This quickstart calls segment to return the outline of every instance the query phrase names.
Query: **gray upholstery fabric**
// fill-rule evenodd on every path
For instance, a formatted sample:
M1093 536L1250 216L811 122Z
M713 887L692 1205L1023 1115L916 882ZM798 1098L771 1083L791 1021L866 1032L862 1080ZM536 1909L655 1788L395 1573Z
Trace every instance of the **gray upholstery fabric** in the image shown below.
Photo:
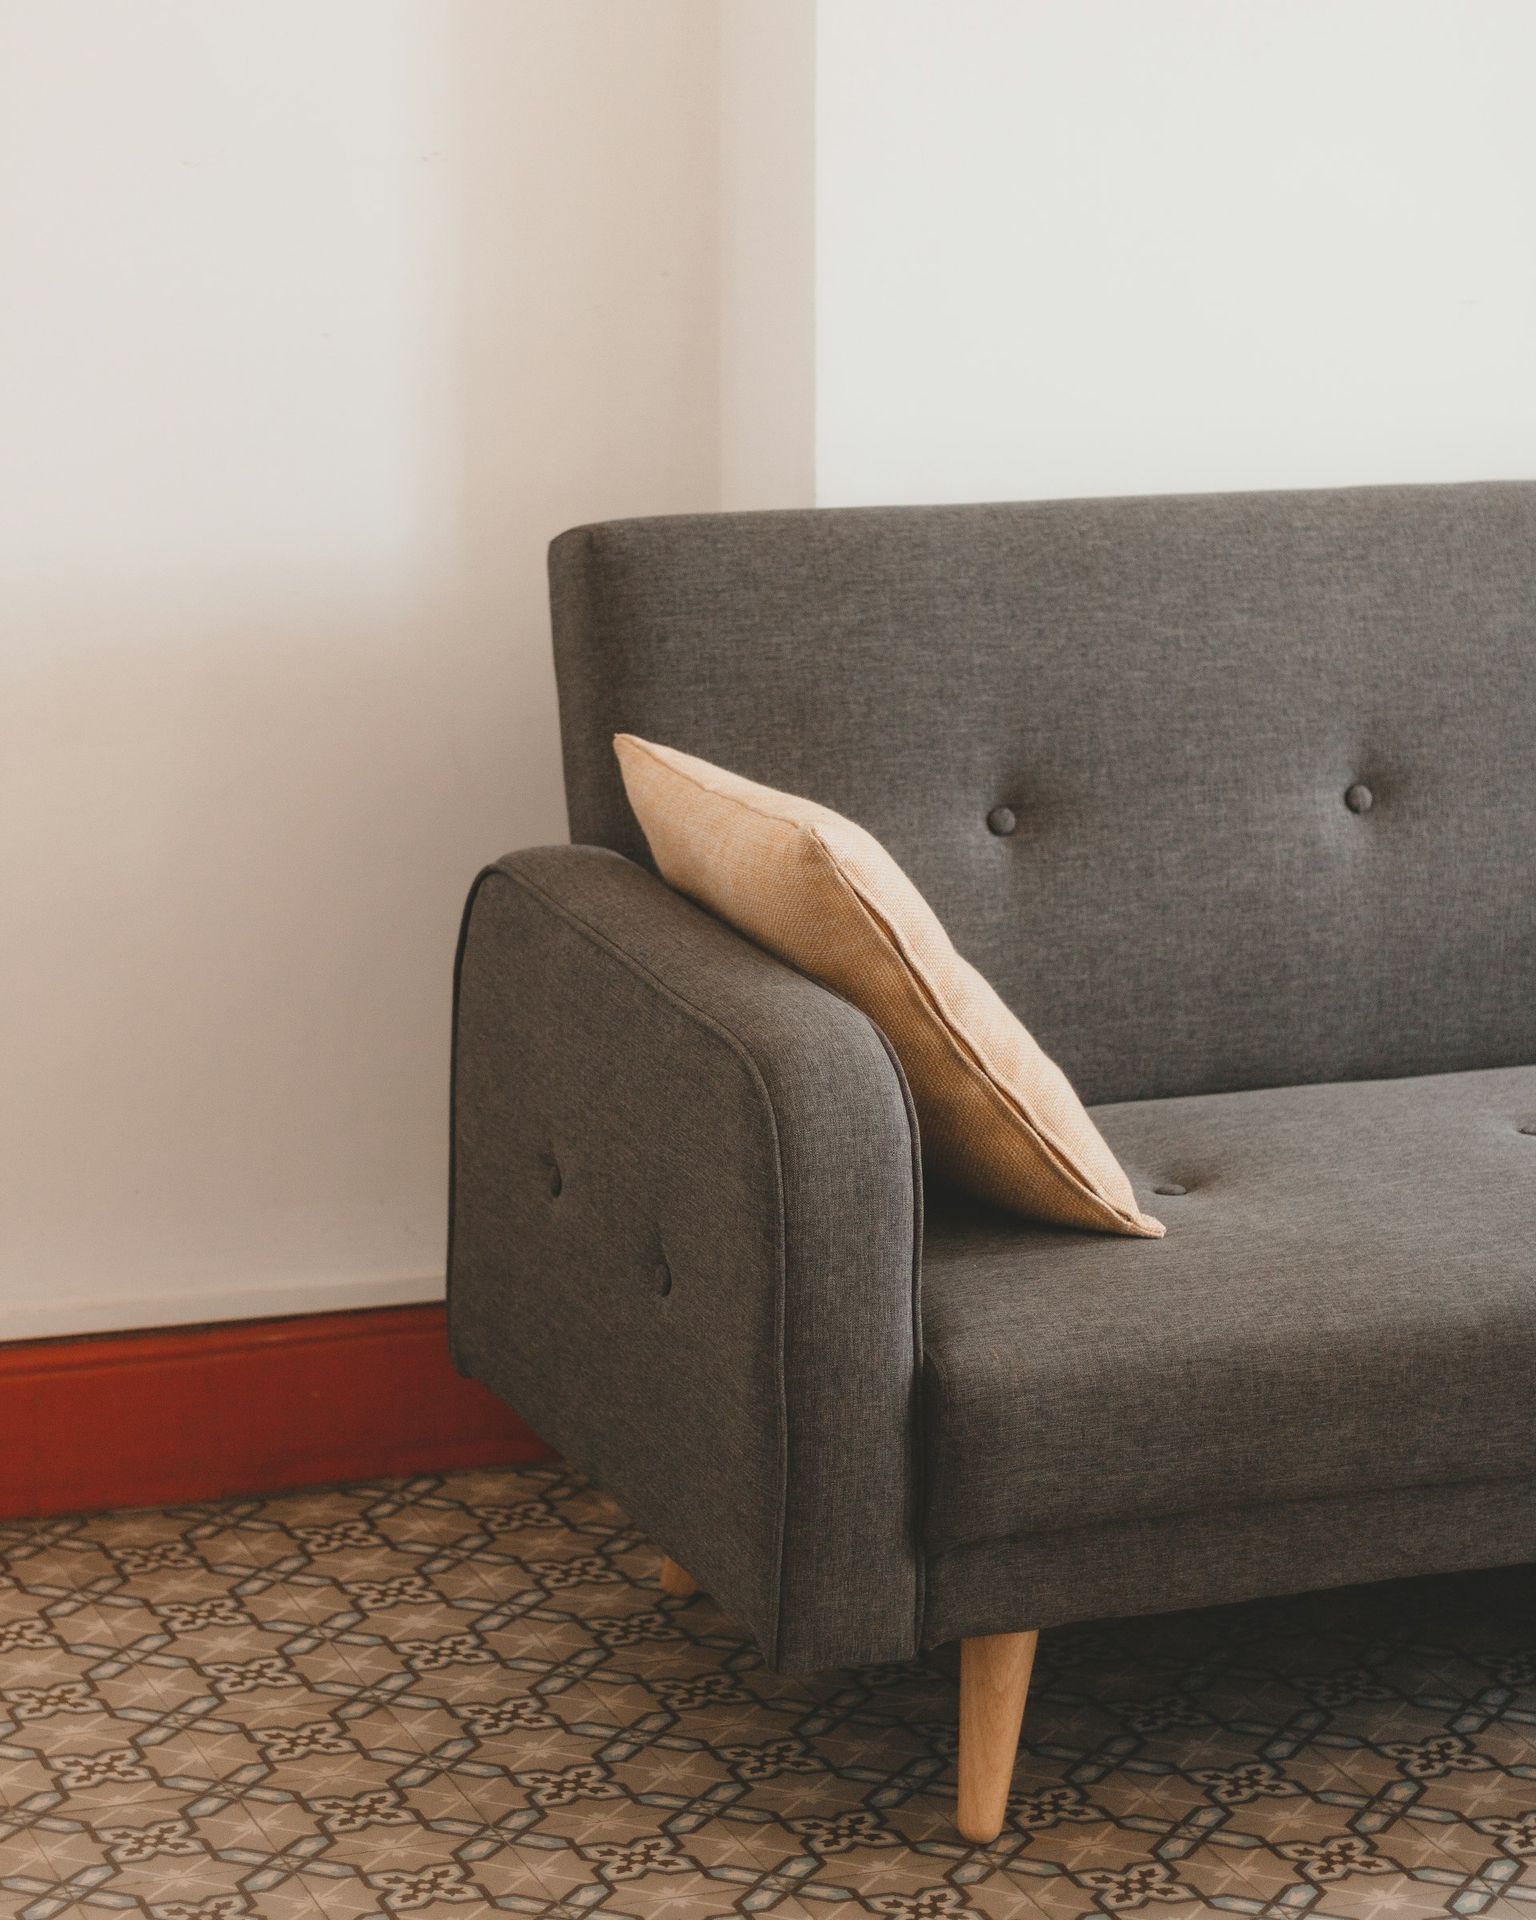
M1460 487L697 517L579 528L551 551L555 637L572 835L600 846L512 855L481 877L465 915L456 1011L450 1308L455 1352L694 1572L781 1666L900 1658L923 1641L1526 1557L1536 1549L1536 1134L1536 930L1536 483ZM921 1234L915 1131L899 1069L866 1019L674 896L647 873L609 742L626 728L842 809L889 845L973 959L1074 1079L1169 1236L1161 1244L1047 1230L944 1201L929 1239L921 1331L914 1264Z
M929 1564L926 1640L930 1646L966 1636L1223 1603L1422 1574L1521 1563L1536 1559L1536 1477L1204 1512L1031 1536L956 1549Z
M812 1667L909 1655L917 1645L923 1597L916 1540L917 1260L920 1194L906 1085L878 1030L846 1003L738 937L622 858L592 849L553 848L511 855L481 876L465 912L456 1008L450 1317L456 1357L524 1414L570 1461L595 1475L650 1535L700 1579L778 1664Z
M627 728L832 805L870 828L905 866L955 937L1091 1101L1506 1065L1536 1059L1536 484L1488 485L667 518L578 529L555 542L550 564L572 836L644 858L608 743ZM1354 786L1370 788L1368 808L1345 803Z
M1536 1133L1536 1066L1468 1074L1239 1093L1099 1108L1094 1115L1146 1204L1166 1219L1167 1239L1149 1243L1062 1232L930 1199L923 1286L928 1403L927 1543L934 1549L1170 1514L1223 1513L1249 1505L1536 1476Z

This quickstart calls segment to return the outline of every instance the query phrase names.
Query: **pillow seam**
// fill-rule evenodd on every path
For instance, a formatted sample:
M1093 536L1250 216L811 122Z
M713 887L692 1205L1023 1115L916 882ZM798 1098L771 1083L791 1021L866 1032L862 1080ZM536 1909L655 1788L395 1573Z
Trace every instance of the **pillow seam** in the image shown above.
M989 1091L1044 1150L1051 1166L1079 1196L1091 1202L1113 1220L1136 1230L1136 1237L1155 1237L1144 1226L1154 1218L1138 1208L1129 1212L1119 1206L1074 1165L1071 1156L1056 1136L1041 1124L1005 1086L996 1068L961 1030L927 972L914 957L890 923L876 911L865 892L850 877L819 827L710 784L662 755L653 744L633 735L621 736L659 769L683 780L697 791L805 836L837 882L874 927L877 935L913 977L957 1056L973 1068ZM1105 1149L1118 1168L1119 1162L1105 1141Z
M1117 1221L1140 1228L1150 1217L1138 1209L1133 1213L1122 1209L1076 1167L1066 1147L1004 1086L1002 1076L960 1026L942 1000L926 970L913 958L898 934L846 871L818 828L803 829L835 879L916 982L950 1044L962 1061L970 1065L1012 1118L1016 1119L1047 1153L1051 1166L1080 1194ZM1115 1158L1106 1141L1105 1150ZM1031 1043L1039 1047L1031 1033Z

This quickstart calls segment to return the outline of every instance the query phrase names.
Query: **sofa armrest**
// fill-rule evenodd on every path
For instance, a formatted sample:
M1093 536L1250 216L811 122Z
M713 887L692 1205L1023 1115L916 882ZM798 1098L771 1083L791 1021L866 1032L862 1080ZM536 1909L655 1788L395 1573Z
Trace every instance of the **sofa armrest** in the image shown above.
M916 1130L903 1077L882 1035L861 1012L742 938L621 856L594 848L555 847L512 854L478 876L465 911L456 979L449 1283L450 1325L458 1363L514 1405L571 1463L590 1474L753 1635L772 1665L801 1669L909 1657L920 1643L921 1557L917 1549L920 1182Z

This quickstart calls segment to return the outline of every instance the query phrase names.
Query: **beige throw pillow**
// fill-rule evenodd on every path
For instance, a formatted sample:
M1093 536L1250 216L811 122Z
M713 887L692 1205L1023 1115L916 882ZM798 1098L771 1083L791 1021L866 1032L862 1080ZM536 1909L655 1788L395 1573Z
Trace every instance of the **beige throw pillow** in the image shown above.
M627 792L661 873L669 883L786 961L830 986L870 1016L889 1038L909 1079L927 1159L955 1184L988 1201L1056 1224L1144 1237L1161 1237L1163 1225L1139 1210L1129 1181L1064 1076L980 974L956 952L935 914L899 866L865 829L820 805L761 786L688 755L622 733L614 740Z

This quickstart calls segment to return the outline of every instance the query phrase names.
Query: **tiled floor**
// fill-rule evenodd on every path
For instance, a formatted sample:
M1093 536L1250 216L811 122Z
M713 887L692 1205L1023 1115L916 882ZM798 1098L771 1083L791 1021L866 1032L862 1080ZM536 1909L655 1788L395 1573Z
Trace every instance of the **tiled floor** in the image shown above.
M971 1850L952 1838L954 1693L950 1660L803 1679L770 1676L710 1602L661 1598L654 1553L610 1503L558 1468L431 1478L211 1506L0 1527L0 1915L348 1917L493 1907L513 1914L692 1920L718 1915L1072 1918L1137 1911L1344 1920L1454 1915L1536 1920L1536 1570L1493 1573L1045 1635L1008 1825L995 1847Z

